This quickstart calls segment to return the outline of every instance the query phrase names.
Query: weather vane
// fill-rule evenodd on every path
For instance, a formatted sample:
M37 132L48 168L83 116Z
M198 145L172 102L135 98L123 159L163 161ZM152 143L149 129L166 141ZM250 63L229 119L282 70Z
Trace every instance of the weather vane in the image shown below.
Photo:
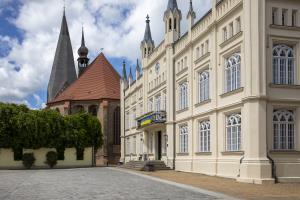
M100 51L103 52L104 48L100 48Z

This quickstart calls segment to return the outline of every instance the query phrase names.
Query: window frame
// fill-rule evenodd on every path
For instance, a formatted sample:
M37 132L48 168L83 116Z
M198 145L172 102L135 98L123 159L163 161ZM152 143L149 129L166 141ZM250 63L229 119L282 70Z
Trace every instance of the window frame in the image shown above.
M241 131L242 125L242 117L240 113L236 113L226 116L226 131L225 144L225 148L226 152L230 152L241 151L242 149L242 129ZM235 130L236 130L236 132L232 131ZM229 131L230 129L230 133Z
M211 125L210 120L205 120L207 121L201 121L199 122L198 133L198 152L210 152L211 150L211 128L210 130Z
M179 153L188 153L188 125L186 124L184 124L179 126Z
M233 54L229 57L225 59L224 74L224 93L227 93L238 89L242 87L241 84L241 74L242 76L241 70L241 66L242 62L241 53L238 52ZM230 79L227 78L231 77L230 78ZM229 84L230 81L230 86Z

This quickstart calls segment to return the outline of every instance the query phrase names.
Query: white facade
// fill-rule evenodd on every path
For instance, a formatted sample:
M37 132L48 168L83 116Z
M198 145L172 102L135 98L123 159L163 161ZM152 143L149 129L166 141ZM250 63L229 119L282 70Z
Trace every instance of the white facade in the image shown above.
M212 9L195 24L192 9L186 18L190 28L186 34L181 35L180 28L181 13L179 9L167 10L164 16L165 30L165 39L156 47L150 42L143 41L141 45L143 74L135 82L128 84L126 79L121 82L122 91L121 113L122 127L122 158L125 162L142 159L160 159L165 161L167 165L179 171L193 172L232 178L245 182L256 183L273 182L277 180L283 182L300 182L300 16L300 0L222 0L217 2L213 0Z

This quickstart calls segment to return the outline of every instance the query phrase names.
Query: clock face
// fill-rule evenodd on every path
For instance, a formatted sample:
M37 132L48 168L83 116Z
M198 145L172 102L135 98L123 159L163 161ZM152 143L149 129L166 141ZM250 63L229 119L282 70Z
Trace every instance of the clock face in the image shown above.
M155 67L155 70L158 75L160 68L160 64L158 62Z

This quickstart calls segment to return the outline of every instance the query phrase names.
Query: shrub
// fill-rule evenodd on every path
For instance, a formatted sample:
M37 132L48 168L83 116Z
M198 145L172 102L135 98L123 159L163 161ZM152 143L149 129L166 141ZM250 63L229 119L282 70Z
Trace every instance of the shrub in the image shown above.
M57 163L57 161L58 157L56 152L52 151L51 151L47 153L46 156L46 163L50 166L48 167L53 168Z
M22 158L23 164L26 169L30 169L34 163L36 159L35 158L33 154L34 153L25 153Z

